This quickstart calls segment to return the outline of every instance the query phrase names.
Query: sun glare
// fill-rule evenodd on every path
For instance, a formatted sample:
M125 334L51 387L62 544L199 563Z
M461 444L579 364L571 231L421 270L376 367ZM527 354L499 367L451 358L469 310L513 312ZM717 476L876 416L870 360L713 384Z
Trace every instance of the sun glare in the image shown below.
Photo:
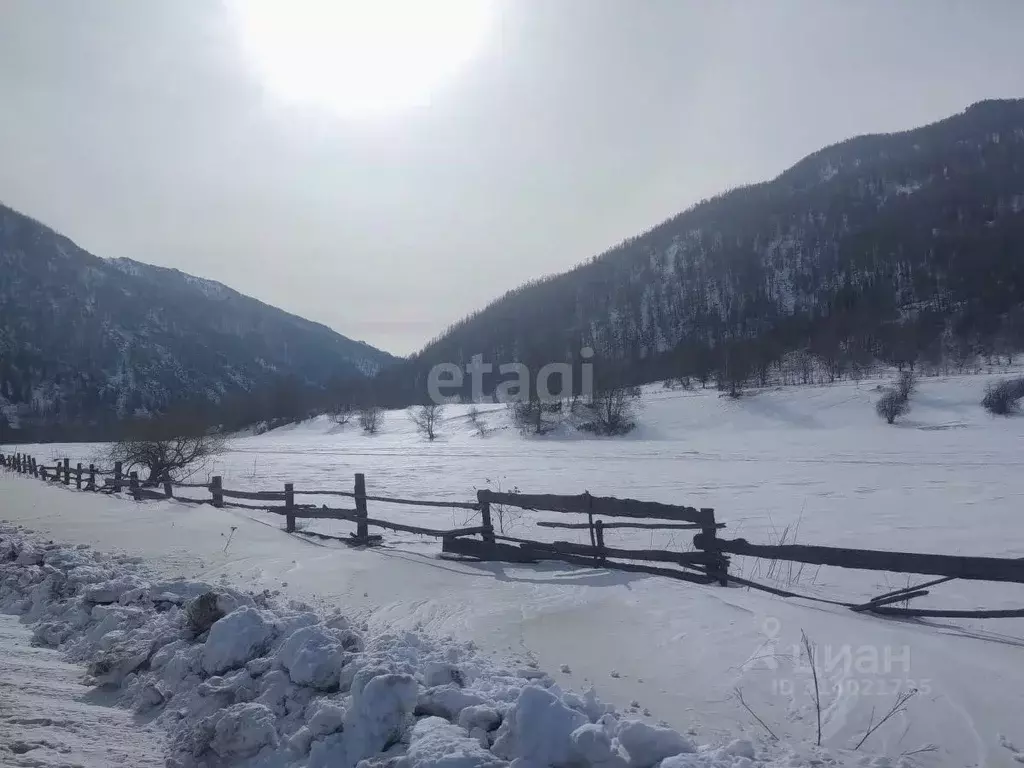
M246 56L268 89L279 98L324 106L344 115L386 113L426 104L438 87L464 67L480 49L492 18L492 0L227 0Z

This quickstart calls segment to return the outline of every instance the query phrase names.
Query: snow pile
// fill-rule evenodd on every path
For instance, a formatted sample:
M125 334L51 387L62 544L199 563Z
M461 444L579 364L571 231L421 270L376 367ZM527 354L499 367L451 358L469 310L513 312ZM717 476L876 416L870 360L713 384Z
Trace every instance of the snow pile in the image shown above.
M167 765L173 768L208 768L231 765L259 767L479 768L552 766L570 768L650 768L784 766L842 762L821 750L806 760L777 746L738 741L723 747L700 746L673 730L621 717L590 690L579 696L532 669L514 671L476 653L472 644L443 643L413 632L373 635L336 613L325 618L299 602L280 603L271 593L249 594L196 582L150 579L136 561L41 541L17 530L0 529L0 610L20 614L34 625L34 639L85 665L92 683L116 689L121 704L155 719L170 735Z

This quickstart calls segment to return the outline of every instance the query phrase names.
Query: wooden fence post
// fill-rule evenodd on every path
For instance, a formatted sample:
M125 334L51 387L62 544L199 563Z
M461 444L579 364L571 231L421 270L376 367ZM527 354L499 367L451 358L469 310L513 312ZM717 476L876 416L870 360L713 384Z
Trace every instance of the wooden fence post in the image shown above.
M586 500L590 540L592 547L597 547L597 542L595 532L593 510L592 512L593 501L592 497L588 490L583 493Z
M16 455L16 469L18 473L22 473L22 456L19 452Z
M34 457L30 457L30 472L33 477L38 477L38 465L36 460Z
M165 474L163 480L163 485L164 493L165 497L169 498L173 498L173 488L171 479L169 474Z
M368 516L365 483L365 477L363 473L356 473L355 478L354 491L357 516L357 528L356 537L363 543L369 543L368 524L365 520Z
M293 483L287 482L284 486L284 498L286 521L286 532L291 533L295 531L294 500L294 492Z
M483 541L493 544L495 543L494 532L491 518L490 503L486 496L486 491L478 490L478 503L481 515L481 525L487 530L481 534Z
M135 501L140 501L141 499L140 489L138 477L138 473L134 471L129 474L130 482L130 490Z
M121 492L123 485L123 476L122 471L123 467L122 462L116 461L114 464L114 488L115 492Z
M725 555L721 553L716 545L717 533L717 526L714 516L714 510L710 508L701 508L701 512L710 518L710 523L701 529L701 533L694 540L700 542L698 548L714 555L717 561L708 565L709 576L717 577L720 586L728 586L728 561Z
M40 467L40 479L44 481L48 480L47 471L45 465L44 465Z
M96 489L96 470L94 464L90 463L89 468L89 479L87 489L95 491Z
M70 485L70 459L66 457L63 461L64 477L63 485Z
M215 476L211 477L210 490L212 497L212 505L217 508L223 507L222 480L222 476Z
M598 551L598 560L603 563L605 561L604 548L604 525L602 520L599 519L595 521L595 526L594 530L596 534L597 547Z
M83 465L79 462L76 467L76 490L82 490L83 472Z

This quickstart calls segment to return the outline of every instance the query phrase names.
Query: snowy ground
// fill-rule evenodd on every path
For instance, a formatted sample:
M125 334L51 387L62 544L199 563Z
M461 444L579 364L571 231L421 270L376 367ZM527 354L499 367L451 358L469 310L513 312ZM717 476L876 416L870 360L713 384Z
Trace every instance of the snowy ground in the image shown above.
M901 623L734 589L685 585L654 578L552 565L519 567L438 561L435 541L388 533L382 550L355 551L283 535L278 518L169 503L141 504L79 494L21 478L1 476L2 518L23 523L60 539L139 554L164 576L186 575L254 590L278 590L324 609L337 605L375 632L415 629L434 637L449 635L546 670L566 689L594 684L603 698L638 717L696 731L698 742L721 745L740 735L764 748L770 740L734 696L738 686L754 712L786 743L804 744L815 739L814 709L806 687L811 672L794 651L803 630L816 645L823 697L823 744L837 753L859 742L871 717L887 712L899 690L919 689L905 711L873 734L860 751L893 756L936 745L912 757L919 765L1012 766L1024 762L1024 621ZM1024 557L1020 504L1024 490L1024 419L992 419L978 407L986 376L923 380L906 422L889 428L872 413L876 382L765 392L733 402L707 392L648 391L638 434L622 440L556 438L525 440L508 429L500 407L486 416L494 431L484 439L473 435L462 413L453 408L438 442L421 441L403 413L388 414L382 433L370 438L321 420L235 441L210 474L223 474L227 488L350 487L353 472L365 471L370 492L470 501L479 487L545 492L606 494L714 507L728 534L769 542L788 524L802 543ZM772 576L800 591L831 597L865 597L906 584L905 578L830 569L786 570ZM1024 586L951 582L915 604L956 608L1021 607ZM372 515L445 526L466 522L465 512L414 510L371 503ZM18 447L42 458L91 459L94 446ZM687 540L616 534L611 543L687 547ZM538 536L533 513L505 521L513 535ZM737 561L745 576L766 578L771 564ZM311 529L347 533L347 524L315 521Z
M63 662L58 651L31 645L32 633L13 616L0 614L0 766L41 768L76 765L97 766L126 765L144 767L163 765L163 737L158 730L136 721L127 710L116 707L111 697L83 684L81 667Z

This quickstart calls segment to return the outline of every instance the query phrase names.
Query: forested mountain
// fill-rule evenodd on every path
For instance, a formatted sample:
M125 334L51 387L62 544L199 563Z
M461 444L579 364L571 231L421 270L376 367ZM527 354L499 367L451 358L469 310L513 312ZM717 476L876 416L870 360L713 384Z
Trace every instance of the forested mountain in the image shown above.
M106 260L93 256L47 226L0 205L0 429L18 428L23 434L44 425L95 425L142 413L160 412L185 401L215 404L240 393L269 392L268 397L285 398L304 388L321 389L336 381L373 374L394 360L389 354L344 337L327 328L262 303L215 282L125 259Z
M900 365L1024 349L1024 100L983 101L946 120L898 134L861 136L816 152L771 181L733 190L704 202L568 272L524 285L450 328L409 361L382 373L377 380L385 397L397 401L421 398L427 370L438 362L466 363L475 353L492 362L538 363L576 359L582 346L593 346L605 369L635 383L679 375L726 378L763 377L786 353L801 350L814 355L835 375L878 359Z

